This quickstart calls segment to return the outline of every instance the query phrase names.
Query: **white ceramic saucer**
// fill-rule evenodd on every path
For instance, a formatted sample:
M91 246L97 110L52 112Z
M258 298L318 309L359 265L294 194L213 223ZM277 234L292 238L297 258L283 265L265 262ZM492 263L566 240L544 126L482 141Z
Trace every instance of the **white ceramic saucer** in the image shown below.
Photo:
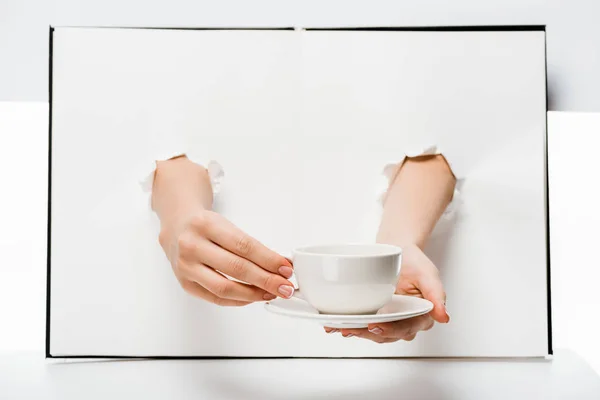
M373 323L379 323L396 321L410 318L429 313L433 309L433 305L430 301L416 297L401 295L394 295L391 301L379 310L376 314L360 315L345 315L321 314L314 308L304 300L298 298L284 299L278 298L265 304L266 310L276 314L295 318L311 320L316 322L323 326L335 328L364 328Z

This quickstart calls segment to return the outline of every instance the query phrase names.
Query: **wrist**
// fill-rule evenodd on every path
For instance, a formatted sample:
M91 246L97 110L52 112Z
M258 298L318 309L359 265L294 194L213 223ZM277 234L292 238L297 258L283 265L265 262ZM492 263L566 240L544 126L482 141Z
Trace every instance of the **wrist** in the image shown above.
M182 203L178 204L173 204L161 212L157 212L160 222L162 228L175 230L179 227L183 225L189 220L191 216L196 215L206 210L206 209L199 204L185 204Z
M162 161L157 163L152 192L152 209L158 214L160 219L171 219L181 214L198 208L207 209L211 209L213 198L211 181L207 170L203 167L190 161L185 156L167 161Z
M178 206L171 207L161 213L157 212L160 222L159 242L168 255L168 257L180 234L195 214L196 215L206 210L202 207L197 205Z
M426 242L425 238L420 237L408 234L403 234L395 232L388 232L384 230L379 230L376 241L379 243L394 245L402 248L406 248L414 246L422 250L425 246Z

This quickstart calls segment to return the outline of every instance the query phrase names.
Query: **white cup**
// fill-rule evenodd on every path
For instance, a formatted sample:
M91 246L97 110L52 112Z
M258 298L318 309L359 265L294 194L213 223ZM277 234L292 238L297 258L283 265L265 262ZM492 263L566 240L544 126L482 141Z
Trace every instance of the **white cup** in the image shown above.
M321 313L326 314L372 314L389 302L394 294L400 273L402 249L396 246L384 244L340 244L338 245L317 245L298 248L293 251L292 260L299 289L297 296L305 300Z

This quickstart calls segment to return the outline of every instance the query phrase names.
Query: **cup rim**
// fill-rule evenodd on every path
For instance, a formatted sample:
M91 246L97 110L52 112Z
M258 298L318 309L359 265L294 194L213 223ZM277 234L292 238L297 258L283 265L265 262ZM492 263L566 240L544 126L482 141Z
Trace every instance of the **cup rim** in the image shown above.
M402 248L394 245L382 243L327 243L323 244L307 245L298 247L292 250L292 255L306 255L324 257L349 258L377 258L393 256L397 256L402 254ZM369 246L382 248L386 248L389 250L380 254L372 254L370 255L360 254L324 253L313 250L316 248L339 247L361 247L363 246Z

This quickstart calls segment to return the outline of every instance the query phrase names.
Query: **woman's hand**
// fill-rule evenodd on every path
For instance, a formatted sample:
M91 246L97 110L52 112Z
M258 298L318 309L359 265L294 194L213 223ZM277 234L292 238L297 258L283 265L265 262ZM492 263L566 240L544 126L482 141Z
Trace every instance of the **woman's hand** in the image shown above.
M342 329L341 332L344 337L355 336L381 343L387 343L402 340L412 341L419 332L432 328L435 321L442 323L450 322L445 306L446 295L437 268L422 251L434 227L453 196L456 180L445 159L442 155L408 158L397 168L396 175L392 179L385 198L382 218L377 237L377 242L398 245L403 249L401 274L395 293L425 298L434 304L434 308L429 314L401 321L369 325L367 329ZM324 328L328 332L338 331L330 328Z
M293 284L286 279L292 276L292 265L289 260L266 247L255 239L243 232L222 216L210 210L212 203L212 190L210 180L205 169L184 157L174 159L158 163L152 191L152 206L161 220L161 229L159 241L181 286L189 293L210 302L224 306L242 306L257 301L272 300L278 296L288 298L293 295Z
M434 308L429 314L395 322L386 323L370 324L367 329L342 329L341 333L345 338L354 336L370 340L379 343L388 343L400 340L412 341L419 332L431 329L436 321L440 323L448 323L450 318L445 307L446 295L436 267L417 245L410 245L403 248L401 273L396 293L424 298L434 303ZM325 328L326 332L331 333L338 332L338 329Z
M272 300L278 296L288 298L294 293L293 285L286 278L292 277L292 265L286 258L269 249L255 239L243 232L222 216L214 212L200 209L191 213L180 222L163 228L159 240L161 245L171 263L174 272L182 287L189 293L210 302L224 306L242 306L257 301ZM240 281L230 280L228 276Z

